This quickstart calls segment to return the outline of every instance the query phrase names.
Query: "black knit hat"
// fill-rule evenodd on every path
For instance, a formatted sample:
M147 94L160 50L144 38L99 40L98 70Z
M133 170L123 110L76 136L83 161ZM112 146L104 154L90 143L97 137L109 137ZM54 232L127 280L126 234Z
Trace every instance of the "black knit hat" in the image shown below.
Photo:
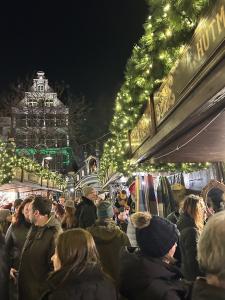
M157 216L153 216L150 220L149 224L145 227L140 228L136 228L136 239L141 251L146 255L152 257L164 257L178 240L179 235L179 231L177 229L176 225L167 220Z

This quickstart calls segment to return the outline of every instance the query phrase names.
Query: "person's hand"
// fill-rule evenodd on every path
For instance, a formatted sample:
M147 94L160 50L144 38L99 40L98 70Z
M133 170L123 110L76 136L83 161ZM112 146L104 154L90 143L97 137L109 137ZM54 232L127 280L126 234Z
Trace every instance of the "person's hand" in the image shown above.
M15 283L17 279L18 271L16 269L12 268L10 270L10 278L12 278Z
M114 214L119 214L119 212L120 212L118 208L114 207L113 208Z
M11 223L13 223L13 225L16 221L16 217L14 213L12 216Z
M212 207L210 207L206 206L206 208L205 212L206 218L205 217L206 220L210 217L215 214L215 212Z

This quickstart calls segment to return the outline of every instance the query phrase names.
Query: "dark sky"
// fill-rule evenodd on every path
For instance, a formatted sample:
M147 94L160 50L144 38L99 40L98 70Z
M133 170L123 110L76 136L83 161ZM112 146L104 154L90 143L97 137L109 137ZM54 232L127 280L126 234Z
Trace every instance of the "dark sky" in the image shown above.
M70 86L74 93L84 95L94 108L90 122L95 122L95 129L92 136L96 136L105 132L110 121L115 95L121 85L126 62L130 55L133 47L143 33L143 24L146 18L148 10L144 0L98 0L80 1L76 0L52 1L47 0L43 1L9 1L1 7L0 18L0 66L1 70L0 83L0 92L4 90L9 83L15 81L18 77L22 78L38 70L44 70L50 83L63 80Z

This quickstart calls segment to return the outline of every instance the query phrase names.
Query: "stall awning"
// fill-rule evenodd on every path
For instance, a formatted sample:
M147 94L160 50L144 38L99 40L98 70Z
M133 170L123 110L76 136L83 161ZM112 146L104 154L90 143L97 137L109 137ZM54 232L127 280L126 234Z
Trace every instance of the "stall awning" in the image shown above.
M206 162L225 161L225 111L223 110L220 112L218 112L212 116L206 119L205 121L191 129L189 131L173 141L155 153L151 157L152 161L159 162Z
M225 87L223 76L225 69L225 57L216 68L207 76L201 82L189 95L186 99L177 106L175 110L171 112L161 125L157 128L157 132L153 137L149 137L135 152L132 157L133 163L144 161L149 159L159 162L186 162L219 161L225 160L225 116L224 112L225 108ZM188 143L177 151L173 151L175 149L186 143ZM198 135L191 142L187 142L196 135ZM164 155L172 151L171 154Z
M48 191L62 192L61 190L52 188L45 187L40 185L29 182L20 182L15 180L10 183L5 184L0 186L0 192L17 192L22 193L26 192L43 191Z

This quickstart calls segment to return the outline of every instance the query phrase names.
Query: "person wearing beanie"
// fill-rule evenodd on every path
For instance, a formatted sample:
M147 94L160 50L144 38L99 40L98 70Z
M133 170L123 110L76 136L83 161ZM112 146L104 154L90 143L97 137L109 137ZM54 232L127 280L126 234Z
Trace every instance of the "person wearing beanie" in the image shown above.
M83 195L81 201L77 206L76 210L75 217L77 221L77 227L79 227L85 229L88 227L92 226L95 222L97 218L97 216L95 202L97 199L97 194L96 190L92 187L88 186L84 186L82 190Z
M113 208L110 202L106 201L101 201L97 207L97 216L98 218L94 225L86 229L90 232L94 239L97 249L99 253L101 263L103 267L103 271L111 276L114 280L116 284L118 284L119 276L119 259L121 250L125 247L130 245L129 239L125 233L117 226L113 220Z
M189 286L185 281L181 280L182 276L178 269L173 265L174 261L173 256L176 249L176 245L179 235L176 225L165 219L158 216L151 216L151 214L147 212L137 212L131 216L132 223L136 229L136 238L139 249L132 253L127 252L122 253L120 263L121 267L120 272L120 276L119 289L121 294L129 300L147 300L151 299L158 300L176 300L185 299L189 296L190 290Z

